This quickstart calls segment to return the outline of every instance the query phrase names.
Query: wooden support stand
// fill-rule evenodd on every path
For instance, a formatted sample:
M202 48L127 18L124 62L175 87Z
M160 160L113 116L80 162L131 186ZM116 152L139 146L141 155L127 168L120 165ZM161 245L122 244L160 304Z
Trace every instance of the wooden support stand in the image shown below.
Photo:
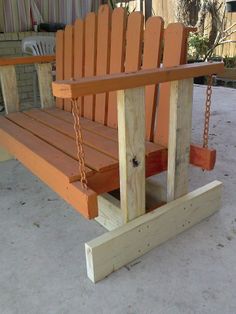
M54 99L52 92L51 86L52 82L52 67L51 63L41 63L36 65L36 68L38 76L39 88L41 104L41 108L51 108L55 106Z
M118 116L121 195L121 202L108 194L99 197L99 216L96 220L110 231L85 244L85 250L88 276L94 283L104 278L109 274L149 251L153 248L191 227L220 209L221 203L221 182L215 181L192 192L188 193L188 172L190 152L193 86L193 79L171 82L170 118L169 129L168 158L167 186L166 193L148 179L147 190L148 194L157 199L159 195L162 200L166 197L168 203L150 212L145 214L145 169L144 164L145 156L144 143L145 127L144 123L145 117L143 89L140 88L118 92ZM132 162L137 159L136 168Z

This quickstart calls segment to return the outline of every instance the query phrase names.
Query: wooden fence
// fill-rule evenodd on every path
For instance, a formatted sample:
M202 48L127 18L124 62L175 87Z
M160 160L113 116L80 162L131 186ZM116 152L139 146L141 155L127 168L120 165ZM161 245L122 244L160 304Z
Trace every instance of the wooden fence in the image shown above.
M140 7L146 8L146 13L147 11L149 16L151 12L155 15L162 16L165 21L166 25L172 22L176 22L177 17L176 15L177 9L176 4L177 0L147 0L145 1L141 0L137 0L135 1L130 1L133 9L134 8L140 9ZM223 45L218 47L216 50L216 55L223 56L233 57L236 56L236 33L232 35L230 39L234 41L233 43L227 43ZM234 23L236 23L236 13L227 13L226 18L226 28L233 24ZM142 5L140 3L143 1ZM234 29L236 30L236 25Z

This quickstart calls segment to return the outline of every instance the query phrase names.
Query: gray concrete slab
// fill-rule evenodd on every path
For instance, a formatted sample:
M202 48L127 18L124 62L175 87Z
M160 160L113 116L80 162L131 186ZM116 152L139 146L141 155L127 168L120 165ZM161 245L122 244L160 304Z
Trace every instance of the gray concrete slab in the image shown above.
M16 161L9 161L0 164L0 314L88 314L92 313L103 314L137 314L174 313L229 314L236 313L236 170L236 90L217 87L214 90L210 143L219 150L216 168L212 173L203 172L199 169L191 168L191 189L195 188L216 179L222 180L225 186L222 210L218 213L184 233L155 249L136 261L114 273L104 280L95 285L86 278L84 243L103 233L103 228L93 221L87 221L78 214ZM201 143L201 134L203 122L204 95L205 87L195 86L193 138L195 142Z

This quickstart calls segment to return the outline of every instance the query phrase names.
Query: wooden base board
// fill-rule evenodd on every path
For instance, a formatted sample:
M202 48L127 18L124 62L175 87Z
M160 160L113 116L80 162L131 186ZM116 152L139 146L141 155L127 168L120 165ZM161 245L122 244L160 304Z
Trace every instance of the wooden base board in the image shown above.
M222 182L215 181L194 191L157 209L134 220L85 244L85 248L87 268L87 272L88 276L94 283L103 279L111 273L144 254L164 242L191 227L220 209L221 203L221 198Z
M0 148L0 162L10 160L14 158L13 156L9 154L6 150L1 147Z

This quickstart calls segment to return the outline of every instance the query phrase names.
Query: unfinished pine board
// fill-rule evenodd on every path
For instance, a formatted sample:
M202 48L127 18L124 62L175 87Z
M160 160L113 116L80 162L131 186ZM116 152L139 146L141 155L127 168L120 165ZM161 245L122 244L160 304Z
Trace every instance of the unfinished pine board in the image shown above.
M124 221L125 223L145 213L145 115L144 88L138 88L118 92L118 127L119 149L120 188L121 202L121 208Z
M63 63L64 55L64 32L63 30L59 30L56 34L56 80L63 80L64 78L64 61ZM56 98L56 107L63 109L64 107L64 100L60 98Z
M41 108L49 108L54 107L54 98L52 92L51 83L52 85L52 67L51 63L42 63L36 65L36 68L38 76L39 90L40 94Z
M113 231L111 231L85 244L85 250L88 276L94 283L104 278L108 275L137 258L143 255L150 250L191 227L220 209L221 203L221 197L222 183L218 181L214 181L186 195L136 219Z
M193 82L192 78L187 80L177 81L171 82L170 91L170 102L169 125L168 161L167 184L167 201L171 201L188 193L188 173L190 154L190 145L192 129L192 112L193 90Z
M0 162L1 162L13 159L13 156L8 153L8 151L7 151L2 147L0 147Z
M4 100L5 110L7 114L13 112L19 111L19 98L17 84L15 67L13 65L9 65L7 66L1 66L0 69L0 73L2 92L3 98Z
M111 195L107 193L106 194L100 195L98 197L98 209L99 215L95 219L96 221L109 231L113 230L123 225L123 221L121 213L120 205L120 201Z

